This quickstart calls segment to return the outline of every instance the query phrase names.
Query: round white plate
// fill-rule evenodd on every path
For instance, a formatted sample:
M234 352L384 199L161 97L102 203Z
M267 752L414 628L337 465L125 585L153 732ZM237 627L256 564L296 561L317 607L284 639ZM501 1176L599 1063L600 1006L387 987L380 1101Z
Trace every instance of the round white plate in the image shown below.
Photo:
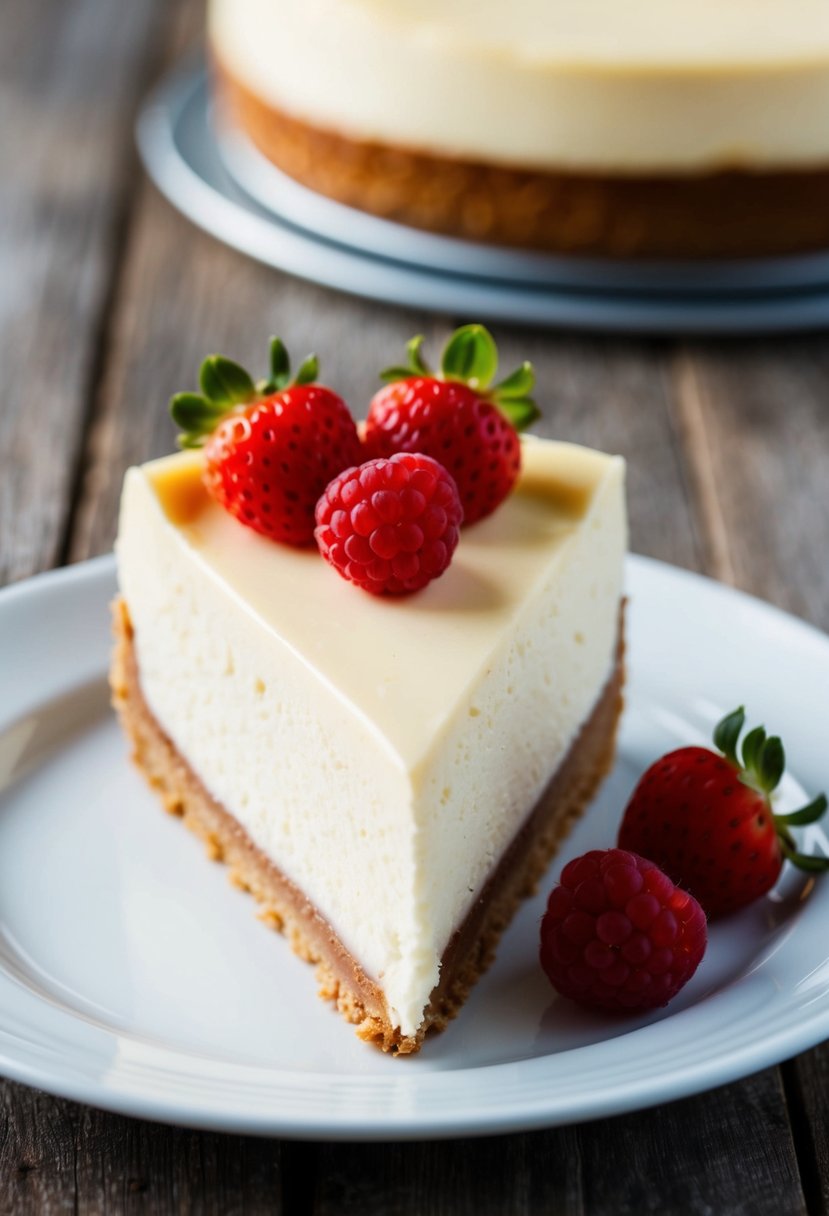
M717 334L772 332L824 327L829 323L829 254L754 262L695 265L619 264L596 260L543 257L501 249L493 249L416 232L334 204L288 181L243 143L223 140L221 151L211 122L206 73L198 63L181 68L164 81L143 107L137 130L139 149L150 176L169 200L196 224L229 245L262 262L318 284L376 300L479 320L496 320L546 326L625 332Z
M224 867L207 863L195 838L162 810L126 757L126 746L107 706L108 606L115 584L111 557L31 580L0 595L0 1073L49 1091L125 1113L201 1127L308 1138L385 1139L505 1132L614 1114L722 1084L810 1047L829 1035L829 878L813 886L788 873L774 894L712 929L708 953L694 979L667 1009L644 1019L618 1020L586 1013L554 996L537 964L537 933L545 892L525 905L502 941L497 960L451 1027L414 1057L392 1059L359 1042L343 1019L316 998L313 971L255 920L253 901L229 886ZM772 608L691 574L635 557L629 562L630 683L617 766L542 885L548 888L568 857L613 843L622 807L638 775L659 753L681 742L704 740L720 713L744 700L753 718L785 733L792 772L811 794L826 786L825 712L829 673L829 638ZM827 850L821 830L808 828L804 848ZM796 801L804 790L791 778L783 796Z

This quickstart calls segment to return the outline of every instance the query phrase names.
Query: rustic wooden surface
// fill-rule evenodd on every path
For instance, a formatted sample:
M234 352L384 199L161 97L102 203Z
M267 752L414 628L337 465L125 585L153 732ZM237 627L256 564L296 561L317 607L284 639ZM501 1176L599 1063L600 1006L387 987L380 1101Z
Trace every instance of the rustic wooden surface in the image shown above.
M135 106L150 83L200 32L198 0L7 0L0 8L0 154L5 168L0 198L0 583L109 549L124 466L170 449L172 436L164 405L171 390L191 384L201 355L215 348L257 364L266 335L280 331L292 348L322 351L327 375L357 408L373 391L373 371L415 331L441 336L448 321L339 297L256 266L192 228L156 195L140 174L131 135ZM171 1129L110 1115L0 1082L0 1212L283 1212L292 1216L442 1216L555 1213L567 1216L656 1213L743 1214L750 1216L829 1213L829 1046L723 1089L652 1111L573 1128L479 1141L375 1146L284 1143ZM571 337L497 327L506 363L530 356L538 367L546 432L620 452L628 458L633 548L732 582L829 629L829 337L695 343Z

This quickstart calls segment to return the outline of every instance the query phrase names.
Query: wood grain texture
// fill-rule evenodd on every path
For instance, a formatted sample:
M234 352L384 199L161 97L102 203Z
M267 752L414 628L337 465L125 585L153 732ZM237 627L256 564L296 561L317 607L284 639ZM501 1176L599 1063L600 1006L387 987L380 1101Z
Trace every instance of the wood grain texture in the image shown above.
M804 1190L808 1199L810 1216L827 1216L829 1212L829 1044L824 1044L786 1064L783 1069L790 1101L794 1133Z
M689 475L706 538L706 565L710 572L806 618L825 629L829 626L829 494L826 487L829 464L829 340L817 336L766 341L721 342L687 348L677 355L673 401L688 460Z
M234 1216L267 1211L277 1216L293 1211L286 1195L282 1147L277 1142L188 1131L108 1114L17 1086L5 1085L0 1093L0 1215L5 1216L36 1216L63 1213L128 1213L137 1215L173 1212L199 1213L208 1216Z
M742 1083L653 1110L576 1127L523 1135L454 1143L377 1146L321 1146L313 1211L315 1216L496 1216L506 1212L520 1216L549 1212L561 1216L653 1216L674 1213L689 1216L805 1216L806 1207L777 1070L768 1070Z
M798 1166L778 1070L772 1069L730 1086L660 1108L581 1129L581 1153L584 1182L585 1211L592 1216L660 1216L664 1212L695 1216L805 1216L806 1206L799 1179Z
M126 5L101 4L98 0L13 0L0 6L0 156L4 169L0 206L0 361L3 371L3 405L0 411L0 450L5 462L0 487L0 584L48 567L60 559L92 385L98 370L98 341L116 267L116 251L128 208L129 182L135 171L131 126L133 108L143 88L154 47L159 0L136 0Z

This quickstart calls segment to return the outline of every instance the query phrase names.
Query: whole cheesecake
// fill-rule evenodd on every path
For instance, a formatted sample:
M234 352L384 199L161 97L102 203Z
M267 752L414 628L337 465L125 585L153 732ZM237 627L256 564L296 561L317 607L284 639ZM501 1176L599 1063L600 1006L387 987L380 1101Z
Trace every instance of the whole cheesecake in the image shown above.
M485 0L209 0L208 40L223 112L285 173L324 195L370 213L431 231L535 250L616 257L694 258L781 255L829 247L829 5L819 0Z
M622 579L626 534L623 461L581 447L527 439L517 488L494 514L464 531L448 573L405 600L370 596L335 576L316 551L279 545L243 526L209 497L203 485L201 453L187 452L129 470L124 487L117 552L120 589L112 679L115 701L139 765L171 811L181 814L263 905L264 918L287 934L298 953L318 964L323 996L333 999L363 1037L402 1055L418 1050L427 1031L443 1027L491 960L499 936L612 763L622 684Z

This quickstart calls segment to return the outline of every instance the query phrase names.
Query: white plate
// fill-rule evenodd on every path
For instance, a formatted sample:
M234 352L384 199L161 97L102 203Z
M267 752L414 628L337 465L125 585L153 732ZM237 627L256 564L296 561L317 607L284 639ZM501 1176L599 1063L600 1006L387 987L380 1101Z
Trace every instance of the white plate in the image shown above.
M322 285L372 299L478 320L497 320L545 326L627 332L719 334L786 331L822 327L829 323L829 254L763 261L708 263L704 265L620 264L600 260L546 257L474 245L420 233L338 206L288 181L238 142L224 145L224 154L234 171L229 173L210 122L209 96L203 67L190 63L168 77L145 104L137 128L139 149L149 174L168 199L196 224L232 247L268 265Z
M621 1021L582 1012L554 996L536 962L537 928L545 893L525 905L502 942L498 958L454 1023L414 1058L391 1059L358 1042L350 1027L316 997L313 972L255 920L252 901L229 886L223 866L207 864L194 837L160 808L126 758L126 746L107 708L108 602L114 591L114 565L109 557L17 585L0 596L0 1073L43 1089L132 1115L228 1130L314 1138L405 1138L502 1132L610 1115L722 1084L809 1047L829 1035L829 879L810 888L791 875L772 896L712 930L708 953L694 979L668 1009L647 1018ZM829 638L766 605L695 576L636 557L629 564L631 682L617 767L549 875L547 887L568 857L612 843L622 806L639 772L666 747L705 738L721 712L744 700L753 717L785 732L793 772L810 793L826 786L825 710L829 675ZM809 828L805 847L827 849L826 837ZM791 779L784 796L796 800L804 791Z

